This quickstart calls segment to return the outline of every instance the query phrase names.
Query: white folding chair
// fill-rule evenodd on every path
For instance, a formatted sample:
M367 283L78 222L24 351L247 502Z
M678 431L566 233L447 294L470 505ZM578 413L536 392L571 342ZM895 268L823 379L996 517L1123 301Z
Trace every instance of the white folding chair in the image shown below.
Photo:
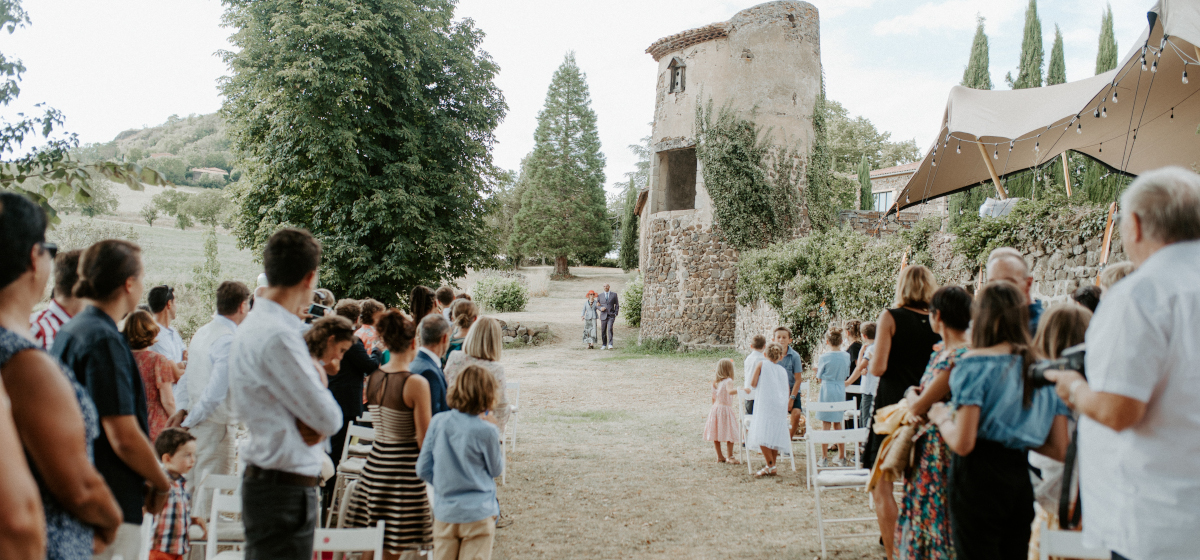
M1111 558L1111 551L1086 547L1082 542L1082 531L1051 530L1043 519L1040 529L1039 554L1040 560L1047 560L1051 557L1056 557L1087 560L1107 560Z
M520 382L507 382L505 385L505 394L508 400L509 416L506 426L503 443L510 443L513 452L515 452L517 447L517 436L519 416L520 386Z
M141 544L140 551L137 560L149 560L150 549L153 545L152 541L154 530L154 515L148 513L144 513L139 535Z
M199 499L204 495L200 490L212 490L214 494L240 494L242 478L234 475L222 475L209 473L202 480L193 493L193 499ZM206 551L207 539L203 540L192 540L191 544L193 548L199 548ZM227 540L241 540L236 538L227 531Z
M385 528L385 522L379 521L375 527L359 528L315 529L313 552L359 552L374 551L374 559L382 559Z
M739 406L738 411L739 428L741 431L742 449L744 457L744 463L746 464L749 474L754 474L750 464L750 450L748 445L746 445L746 439L748 435L750 423L752 416L745 413L747 401L746 394L742 391L738 391Z
M214 493L208 528L207 540L205 550L205 560L239 560L244 556L240 549L217 552L218 545L222 545L240 547L244 542L244 528L242 532L242 538L238 540L225 540L221 538L222 528L236 523L239 528L243 525L241 521L228 522L222 520L222 514L230 514L240 516L242 512L242 495L227 495L219 493Z
M843 523L860 524L877 522L876 516L851 518L825 519L822 507L822 493L834 490L866 490L870 476L870 471L866 469L841 470L825 470L812 476L818 523L818 530L822 557L826 556L826 539L869 537L878 537L878 531L840 535L826 536L825 529L826 524ZM857 444L866 441L869 429L864 428L849 430L822 430L809 432L809 445L832 444Z
M810 488L813 478L819 470L834 469L846 470L860 468L860 458L859 449L856 444L853 449L855 459L854 466L846 467L818 467L817 447L809 436L806 440L806 463L807 467L806 482ZM853 400L833 403L825 402L813 402L807 403L807 413L809 420L809 427L808 432L810 436L818 431L814 429L813 423L818 421L815 415L819 412L840 412L844 413L855 408L855 404Z
M361 424L368 424L372 422L372 418L371 414L369 410L364 410L361 415L354 421Z
M359 477L366 462L363 451L369 452L369 447L364 444L355 442L373 441L375 437L375 429L356 425L352 423L347 428L347 432L344 442L340 461L337 468L334 487L325 525L327 527L335 526L334 520L344 495L347 481ZM361 453L352 453L352 448L359 448L354 450Z

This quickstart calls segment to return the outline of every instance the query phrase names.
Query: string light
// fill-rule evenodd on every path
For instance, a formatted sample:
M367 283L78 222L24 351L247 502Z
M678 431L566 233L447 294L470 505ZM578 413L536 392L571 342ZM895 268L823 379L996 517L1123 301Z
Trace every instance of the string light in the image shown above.
M1036 152L1040 151L1040 142L1035 142L1035 146L1034 151Z
M1102 153L1103 149L1103 145L1104 144L1100 143L1099 148L1099 152Z
M1098 108L1094 110L1094 116L1095 118L1099 118L1100 114L1099 110Z
M936 159L932 159L934 160L931 160L931 165L932 167L936 167L937 166Z
M1147 66L1147 61L1145 56L1144 53L1141 59L1141 69L1142 71L1146 71L1148 67Z
M1082 124L1077 124L1077 134L1082 134L1081 125Z
M1106 108L1102 107L1100 113L1101 117L1106 118L1107 116Z
M1182 83L1184 84L1188 84L1188 77L1186 68L1187 64L1185 61L1184 69L1182 75Z
M956 148L956 154L961 154L961 143L959 143Z
M1152 63L1151 67L1151 71L1152 73L1156 73L1157 71L1157 61L1156 61Z
M994 153L994 159L998 160L998 148Z
M1118 96L1116 91L1114 91L1112 97L1112 102L1115 104L1119 103L1118 102Z
M1173 119L1174 117L1173 113L1174 109L1173 107L1171 108L1170 119Z
M1014 146L1015 142L1015 140L1010 140L1009 149L1010 153L1011 152Z

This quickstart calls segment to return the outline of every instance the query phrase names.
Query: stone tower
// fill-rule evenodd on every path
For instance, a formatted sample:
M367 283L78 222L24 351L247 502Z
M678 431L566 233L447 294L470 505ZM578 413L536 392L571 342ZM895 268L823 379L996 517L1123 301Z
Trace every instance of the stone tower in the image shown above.
M771 142L808 150L813 136L811 118L821 81L820 40L817 8L806 2L786 0L760 4L737 13L732 19L659 39L646 50L658 64L658 72L649 185L639 193L637 212L640 217L640 267L645 281L641 336L655 338L674 336L686 345L732 345L735 331L737 252L714 231L712 202L704 185L702 166L697 162L695 126L697 106L706 106L710 100L717 109L727 105L769 134Z

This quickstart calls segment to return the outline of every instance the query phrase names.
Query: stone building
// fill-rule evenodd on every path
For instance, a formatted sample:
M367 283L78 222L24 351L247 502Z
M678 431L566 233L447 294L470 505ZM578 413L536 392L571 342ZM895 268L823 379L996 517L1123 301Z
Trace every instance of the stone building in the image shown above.
M704 186L703 169L696 156L695 122L697 106L729 107L767 132L772 143L795 147L805 154L813 136L811 118L821 79L820 40L817 8L806 2L788 0L765 3L738 12L730 20L682 32L654 42L646 51L658 64L658 72L649 185L639 195L637 209L640 219L640 267L645 281L641 336L656 338L674 336L687 345L731 345L734 341L738 253L714 231L712 202Z
M873 170L869 173L872 186L873 201L872 210L885 212L893 206L895 199L920 167L920 161L896 166ZM944 217L948 215L947 198L943 197L913 207L907 208L905 212L916 214L921 217L932 216Z

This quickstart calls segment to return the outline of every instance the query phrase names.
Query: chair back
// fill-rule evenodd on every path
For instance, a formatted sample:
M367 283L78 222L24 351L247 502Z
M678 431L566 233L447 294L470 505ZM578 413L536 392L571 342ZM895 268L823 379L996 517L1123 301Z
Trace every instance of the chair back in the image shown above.
M807 408L810 412L843 412L856 409L857 407L853 399L841 402L814 402L808 403Z
M233 491L236 495L241 487L242 478L234 475L223 475L211 473L204 477L199 486L216 491Z
M869 431L868 427L849 430L809 430L808 435L808 441L812 444L816 445L823 444L842 444L857 443L866 442Z
M1045 560L1051 557L1059 557L1089 560L1105 560L1112 557L1111 551L1088 548L1082 542L1082 531L1050 530L1044 520L1040 524L1040 532L1039 553L1040 559Z
M242 495L228 495L214 492L207 533L207 543L205 547L205 560L212 560L217 555L218 537L218 521L222 513L242 514Z
M363 440L374 441L374 429L369 427L359 426L352 423L347 427L347 432L343 442L343 449L341 452L341 461L345 461L348 456L349 449L352 439L356 438Z
M385 521L379 521L375 527L361 528L315 529L313 552L358 552L373 551L376 559L383 558L384 531Z
M505 395L509 404L511 413L519 410L520 392L520 382L505 382Z

